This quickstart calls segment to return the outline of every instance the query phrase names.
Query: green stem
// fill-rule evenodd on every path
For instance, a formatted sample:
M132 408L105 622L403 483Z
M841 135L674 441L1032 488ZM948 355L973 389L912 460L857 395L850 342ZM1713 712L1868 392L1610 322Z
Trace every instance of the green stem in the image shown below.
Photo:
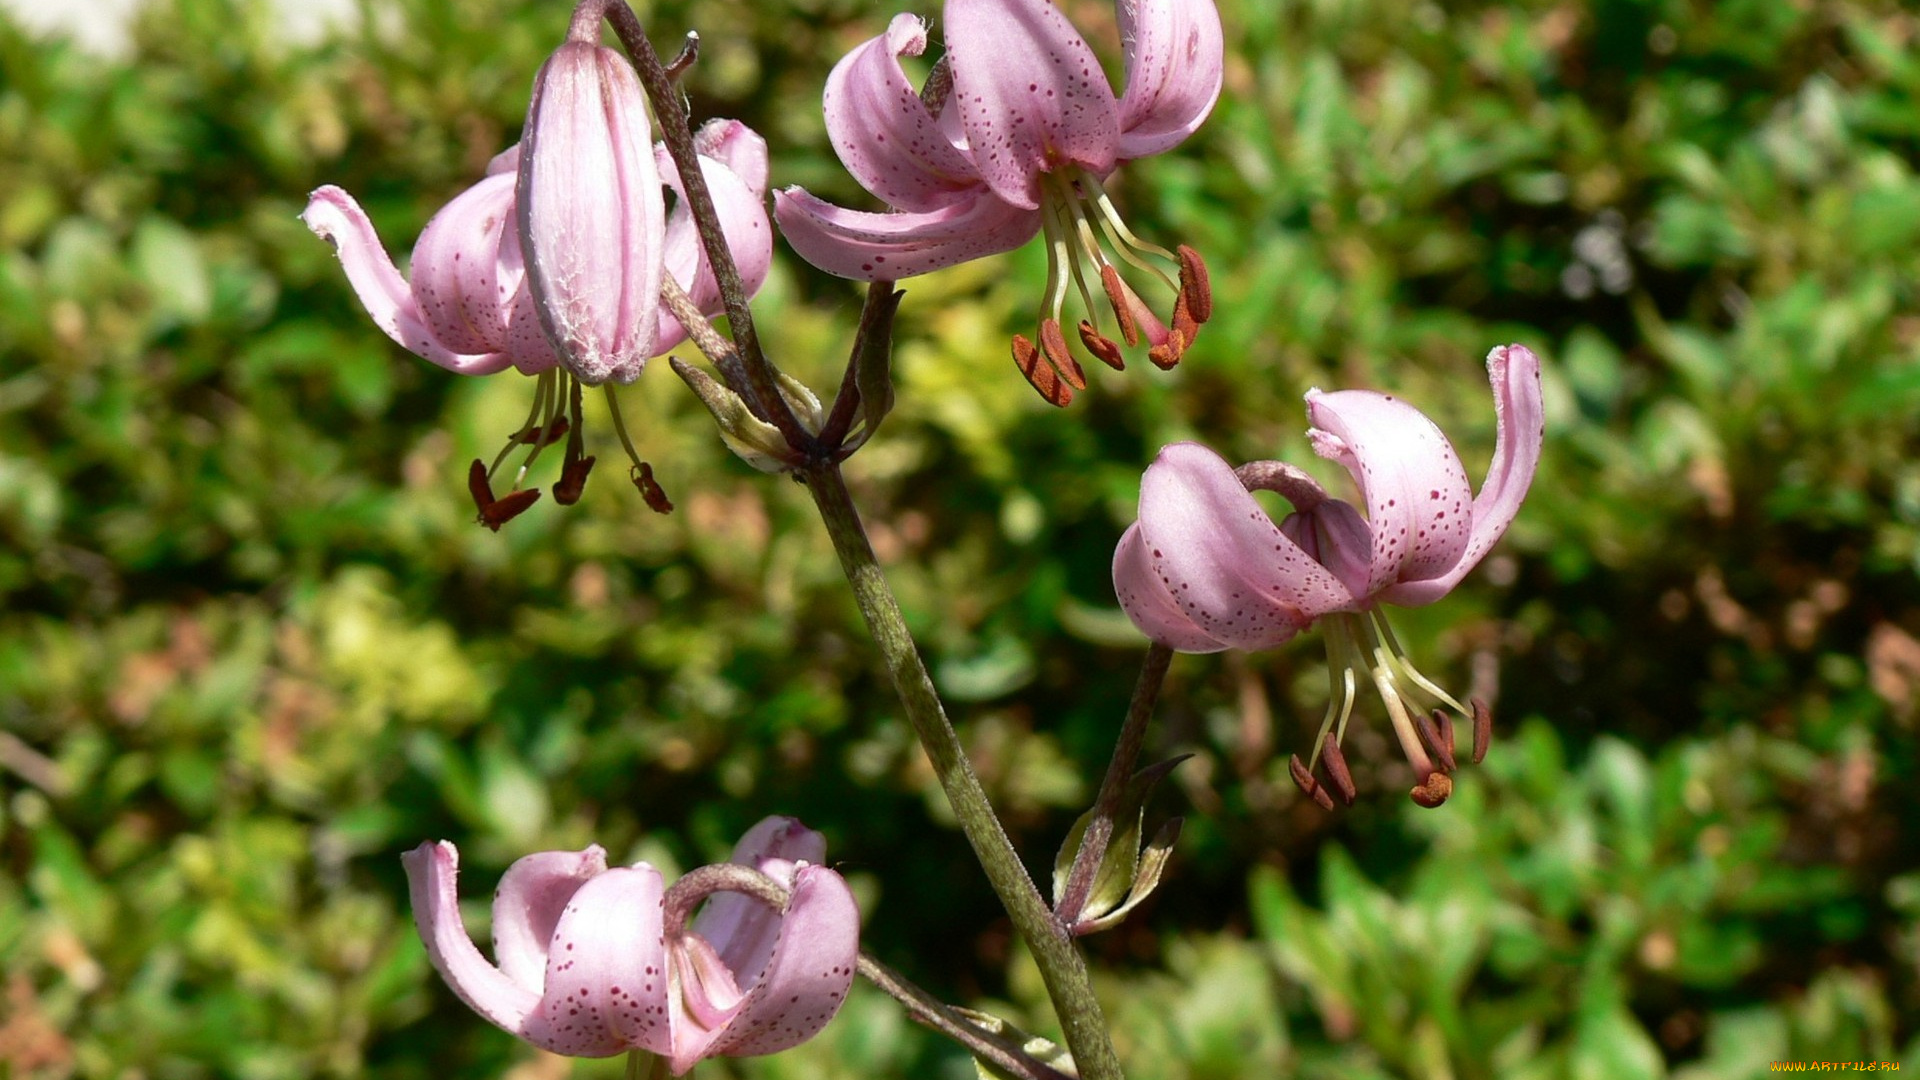
M951 725L870 544L838 465L828 464L807 469L802 475L819 509L860 608L910 720L968 840L999 899L1032 952L1082 1080L1122 1080L1123 1076L1084 959L1064 926L1053 915L1033 883L994 812Z
M1071 922L1078 919L1103 862L1115 825L1115 816L1129 779L1133 777L1151 717L1173 655L1172 648L1153 642L1146 653L1125 721L1094 805L1094 815L1085 832L1071 867L1058 907L1061 917Z

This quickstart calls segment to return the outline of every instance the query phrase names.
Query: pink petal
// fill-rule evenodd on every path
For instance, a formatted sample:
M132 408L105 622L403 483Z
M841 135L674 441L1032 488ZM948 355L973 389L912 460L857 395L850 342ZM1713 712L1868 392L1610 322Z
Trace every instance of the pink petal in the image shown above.
M760 977L780 931L781 916L756 899L734 893L723 892L712 895L692 922L693 931L710 943L741 985L749 985ZM771 816L760 821L739 840L729 861L758 869L791 889L797 863L823 864L825 857L825 838L792 817Z
M537 76L523 142L519 192L520 229L531 291L544 329L570 371L589 384L632 381L655 351L665 211L644 95L630 66L618 53L585 41L568 41L554 52Z
M829 136L842 162L860 184L892 207L912 211L927 211L949 203L959 193L981 182L969 158L953 146L900 67L898 56L920 56L926 46L926 25L918 16L903 14L894 17L886 33L857 46L837 63L826 84L824 107Z
M1309 511L1290 514L1280 524L1281 531L1296 542L1318 562L1329 569L1354 596L1367 596L1372 566L1372 533L1367 523L1353 506L1343 500L1329 498L1316 505Z
M826 1025L844 1002L855 972L859 943L859 913L850 890L839 874L822 866L804 866L798 871L777 941L762 978L748 990L740 1008L704 1055L748 1056L778 1052L808 1040ZM684 1071L676 1048L674 1072Z
M1126 64L1126 86L1119 103L1120 130L1119 157L1130 160L1170 149L1196 130L1209 114L1220 93L1223 76L1223 34L1214 0L1124 0L1115 5Z
M1371 569L1366 593L1368 597L1393 584L1439 578L1460 563L1472 529L1471 488L1461 463L1445 436L1429 418L1401 400L1372 391L1354 390L1330 393L1308 392L1308 416L1315 427L1308 434L1316 452L1343 465L1353 477L1365 500L1372 539Z
M744 997L731 972L709 941L697 934L687 934L670 947L670 959L674 966L677 994L670 1004L675 1047L699 1057L736 1013Z
M1001 199L1028 210L1040 206L1040 175L1072 162L1103 176L1116 163L1119 138L1119 113L1115 98L1095 55L1062 12L1047 0L947 0L944 9L944 30L954 84L952 102L958 108L976 171Z
M869 213L839 208L794 187L775 193L775 216L789 245L804 259L828 273L857 280L899 280L1019 247L1039 232L1040 212L1016 207L983 190L946 207L923 213Z
M1210 637L1189 619L1168 593L1166 585L1155 572L1137 521L1126 530L1117 547L1112 568L1114 587L1121 606L1135 626L1151 640L1180 652L1206 653L1224 650L1229 646Z
M485 175L492 176L504 173L517 174L521 155L521 145L516 143L492 157L485 169Z
M352 287L376 325L398 344L436 365L461 374L486 375L502 370L512 361L502 352L463 354L448 348L434 337L420 313L409 286L394 266L365 213L348 193L330 184L314 191L301 219L317 235L333 243Z
M551 851L532 854L515 861L502 877L494 895L492 931L495 957L502 971L517 984L539 994L543 990L548 950L560 917L571 897L585 882L607 870L604 850L595 844L580 852Z
M505 351L512 357L515 368L523 374L533 375L557 366L559 359L542 326L527 283L516 215L503 230L500 264L501 280L516 282L504 332Z
M503 229L514 215L515 175L502 173L487 177L451 200L428 222L413 250L410 285L418 308L437 342L466 354L501 351L513 292L522 276L512 272L503 280L500 255Z
M637 1047L664 1054L669 1047L667 959L662 930L663 882L658 872L644 863L631 868L613 868L589 880L571 897L557 923L548 954L545 991L538 1012L528 1018L523 1037L543 1049L571 1056L602 1057Z
M1472 507L1472 534L1454 568L1433 579L1394 586L1382 594L1382 598L1397 605L1414 606L1431 602L1448 593L1494 546L1514 519L1536 473L1544 441L1544 414L1541 394L1539 358L1526 347L1518 344L1493 349L1487 360L1496 413L1496 442L1489 470Z
M1285 536L1220 457L1196 443L1177 443L1164 448L1143 477L1140 500L1139 527L1151 570L1183 613L1206 635L1233 648L1265 649L1286 640L1322 614L1351 605L1353 598L1336 577Z
M768 187L769 161L766 141L757 133L738 119L710 119L694 133L695 149L700 156L714 159L722 164L745 184L756 200L764 199Z
M766 279L772 256L772 230L764 205L764 190L756 191L718 159L701 157L701 167L733 259L749 296L756 294ZM666 271L685 289L698 309L710 316L719 315L725 306L672 160L663 147L658 151L659 165L679 198L667 222L663 248ZM660 331L654 347L657 352L665 352L685 340L685 330L663 303L659 310ZM748 130L747 134L760 145L761 172L764 176L764 142ZM729 148L751 168L751 155L735 147Z
M467 934L460 916L457 893L458 852L452 842L425 843L402 856L409 883L410 900L417 928L434 967L458 997L488 1021L509 1032L519 1034L538 1002L538 994L514 981L485 960Z

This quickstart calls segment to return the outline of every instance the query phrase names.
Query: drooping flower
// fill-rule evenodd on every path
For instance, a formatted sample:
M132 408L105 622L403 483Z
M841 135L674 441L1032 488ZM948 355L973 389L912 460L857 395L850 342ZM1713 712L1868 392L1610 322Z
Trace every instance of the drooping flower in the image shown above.
M637 1049L663 1055L676 1076L708 1056L756 1056L787 1049L812 1037L837 1013L851 982L858 954L858 911L842 877L817 862L824 854L824 840L791 818L764 819L742 838L730 862L758 870L786 892L785 908L775 911L760 899L716 891L688 926L684 914L706 895L675 895L699 870L668 890L659 872L645 863L609 868L602 848L529 854L508 867L493 897L494 963L489 963L470 940L460 916L456 888L458 854L451 842L427 843L404 855L416 923L434 966L458 996L491 1023L545 1050L570 1056L603 1057Z
M302 218L315 233L334 243L350 282L374 320L396 342L438 365L463 374L491 374L512 366L538 380L528 419L489 466L474 462L468 480L483 523L495 529L538 499L538 489L520 490L520 481L545 447L566 438L565 464L554 494L563 505L577 500L594 459L583 454L581 388L603 384L622 446L632 459L635 482L656 508L669 507L623 425L613 386L636 379L647 359L680 343L686 334L659 298L663 275L671 273L705 314L719 314L721 301L671 159L653 141L644 96L627 61L596 43L592 25L578 25L537 76L524 142L495 157L484 180L455 198L430 221L413 252L411 285L396 269L363 210L346 192L330 185L315 191ZM771 260L771 230L764 206L768 162L764 140L740 122L715 120L696 132L696 147L730 250L750 295L763 283ZM510 493L495 499L491 485L515 445L527 448ZM668 188L680 195L670 216L665 209Z
M830 74L824 100L829 137L848 171L890 210L874 214L833 206L796 187L776 193L776 217L788 241L803 258L830 273L859 280L897 280L1021 246L1039 232L1047 238L1050 273L1037 342L1017 334L1012 345L1017 365L1047 401L1064 406L1086 379L1067 346L1060 319L1070 280L1087 307L1077 333L1088 352L1117 369L1124 366L1121 347L1103 331L1093 293L1102 291L1126 345L1147 341L1150 359L1163 368L1176 364L1211 313L1211 295L1201 257L1183 244L1175 253L1138 239L1122 222L1102 183L1122 162L1171 149L1199 127L1219 95L1223 70L1222 28L1213 0L1121 0L1115 5L1125 60L1125 88L1116 97L1086 41L1048 0L946 0L943 15L947 52L925 90L916 93L898 61L926 50L927 26L914 15L897 15L886 32L851 51ZM1177 295L1169 325L1156 317L1122 276L1122 266L1163 284Z
M1474 723L1474 761L1483 755L1491 717L1477 700L1470 710L1416 670L1394 636L1379 605L1419 606L1448 594L1499 540L1516 515L1537 468L1544 436L1539 359L1523 345L1495 348L1487 359L1497 424L1492 464L1477 496L1447 437L1424 414L1394 397L1370 391L1308 392L1309 438L1317 453L1344 466L1357 484L1367 514L1328 494L1307 473L1281 462L1256 462L1235 469L1206 447L1186 442L1165 447L1143 477L1138 521L1123 534L1112 563L1116 594L1133 623L1155 641L1182 652L1271 648L1320 620L1329 645L1330 702L1309 762L1291 761L1295 781L1326 806L1332 802L1312 776L1323 759L1334 787L1348 801L1354 793L1339 748L1360 682L1371 682L1380 694L1419 783L1412 796L1423 805L1438 805L1450 792L1454 765L1451 712ZM1274 490L1292 502L1293 512L1276 525L1249 492Z

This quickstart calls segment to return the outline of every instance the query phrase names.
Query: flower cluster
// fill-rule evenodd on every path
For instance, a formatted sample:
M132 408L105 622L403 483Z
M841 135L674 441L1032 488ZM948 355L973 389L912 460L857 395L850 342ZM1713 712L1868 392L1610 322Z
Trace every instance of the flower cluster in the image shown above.
M1312 448L1349 471L1368 510L1364 518L1352 504L1329 496L1309 474L1282 462L1257 462L1235 469L1210 450L1189 442L1165 447L1143 477L1138 520L1122 537L1113 561L1114 588L1127 615L1152 640L1182 652L1271 648L1322 620L1329 646L1330 702L1309 763L1292 762L1295 781L1327 806L1331 802L1312 775L1323 757L1336 790L1350 802L1353 792L1339 749L1359 683L1371 683L1379 691L1418 782L1412 796L1423 805L1437 805L1449 795L1454 761L1450 711L1474 723L1476 762L1483 752L1489 719L1483 705L1469 710L1415 669L1389 629L1379 605L1419 606L1448 594L1498 541L1516 515L1536 470L1544 436L1539 359L1522 345L1493 349L1488 361L1497 425L1492 464L1477 496L1452 445L1432 421L1404 401L1374 391L1309 392L1307 400ZM1295 508L1277 526L1249 493L1256 489L1276 491Z
M834 1016L845 999L857 962L859 917L851 893L841 876L823 865L824 839L791 818L771 817L757 824L737 844L730 864L755 870L786 895L782 906L730 892L724 867L693 872L669 890L659 872L647 864L608 868L603 848L535 853L511 864L494 892L492 920L495 962L489 963L471 941L460 916L456 886L458 851L450 842L426 843L404 856L416 923L434 966L461 999L493 1024L547 1051L596 1058L638 1049L663 1056L676 1076L706 1057L768 1055L811 1038ZM705 907L687 926L686 914L704 899ZM720 881L683 889L706 876Z
M660 299L669 274L704 314L720 313L720 293L688 208L681 176L663 147L655 145L645 97L631 66L620 54L597 43L597 12L595 19L576 18L572 32L537 74L523 141L493 158L483 179L457 196L431 219L413 249L410 281L399 273L359 204L339 187L315 190L302 219L315 233L334 243L349 281L373 320L395 342L438 366L461 374L486 375L512 368L537 378L534 407L490 466L475 461L469 480L482 522L495 529L538 499L538 489L520 490L520 483L544 447L566 439L565 462L554 495L563 505L577 500L594 459L583 454L581 388L604 385L614 424L650 504L663 501L620 416L614 387L636 380L648 359L682 342L686 332ZM764 204L768 175L765 141L739 121L715 120L696 133L701 170L720 217L729 250L750 293L760 287L771 263L772 235ZM516 445L527 448L510 494L495 499L491 484ZM679 196L670 215L665 200L669 188Z
M1209 115L1222 85L1223 49L1220 19L1212 0L1124 0L1116 5L1126 70L1125 89L1116 96L1086 41L1049 0L947 0L943 8L946 54L928 86L916 93L898 61L926 50L927 27L916 15L897 15L886 32L851 51L831 72L823 100L831 143L854 178L890 208L881 214L838 208L795 186L776 193L776 217L789 244L805 259L831 274L866 281L894 281L1018 247L1044 232L1050 261L1038 342L1017 334L1012 347L1017 366L1047 401L1064 406L1087 382L1061 331L1069 278L1087 306L1077 334L1088 352L1116 369L1124 366L1121 348L1102 329L1092 290L1103 291L1120 336L1130 347L1146 341L1150 360L1164 368L1176 364L1212 311L1205 265L1189 246L1172 253L1137 238L1121 219L1102 183L1123 162L1168 150L1185 140ZM1163 284L1177 295L1169 322L1159 320L1122 276L1121 265Z

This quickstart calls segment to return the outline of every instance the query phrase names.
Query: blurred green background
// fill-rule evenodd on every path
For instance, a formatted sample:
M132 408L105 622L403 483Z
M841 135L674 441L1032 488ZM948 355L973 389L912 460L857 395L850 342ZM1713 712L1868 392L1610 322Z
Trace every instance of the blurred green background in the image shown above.
M1495 750L1441 811L1416 810L1374 702L1349 745L1362 800L1330 816L1297 795L1283 765L1316 726L1326 690L1320 645L1176 661L1149 752L1193 754L1149 809L1188 822L1163 894L1123 927L1087 941L1135 1077L1749 1078L1777 1059L1920 1061L1920 428L1920 15L1894 0L1230 1L1226 94L1209 124L1177 153L1124 167L1114 187L1138 233L1198 247L1212 264L1220 312L1178 371L1107 372L1064 414L1041 404L1011 367L1005 341L1032 323L1045 264L1038 248L909 283L899 329L899 410L848 471L935 674L1029 864L1044 868L1102 768L1143 648L1113 604L1107 565L1146 464L1164 441L1201 437L1232 457L1308 460L1300 395L1311 386L1393 389L1436 417L1478 477L1494 433L1481 359L1492 344L1525 341L1547 358L1548 449L1530 501L1498 553L1451 599L1396 621L1427 673L1498 702ZM411 928L397 852L433 837L460 844L477 933L494 878L519 853L597 843L676 868L721 857L747 824L778 811L818 826L860 894L873 950L937 992L1044 1029L1045 1004L891 699L804 491L734 462L678 380L652 370L625 400L677 513L653 515L608 466L571 510L546 500L497 535L473 525L463 469L521 422L530 382L451 377L392 346L363 316L330 250L295 219L310 189L332 181L359 196L396 252L517 133L534 68L565 30L565 5L369 0L325 42L287 41L269 8L236 0L160 0L137 21L127 55L103 59L0 21L0 1077L612 1077L620 1065L543 1058L472 1016L435 978ZM851 0L695 0L642 10L659 43L698 28L706 49L689 82L696 115L743 117L770 139L775 180L866 206L827 148L817 98L831 63L900 9ZM785 1056L701 1066L712 1077L968 1077L968 1060L863 991L821 1039ZM823 390L835 383L860 294L782 253L756 312L780 364ZM1117 73L1110 5L1067 4Z

